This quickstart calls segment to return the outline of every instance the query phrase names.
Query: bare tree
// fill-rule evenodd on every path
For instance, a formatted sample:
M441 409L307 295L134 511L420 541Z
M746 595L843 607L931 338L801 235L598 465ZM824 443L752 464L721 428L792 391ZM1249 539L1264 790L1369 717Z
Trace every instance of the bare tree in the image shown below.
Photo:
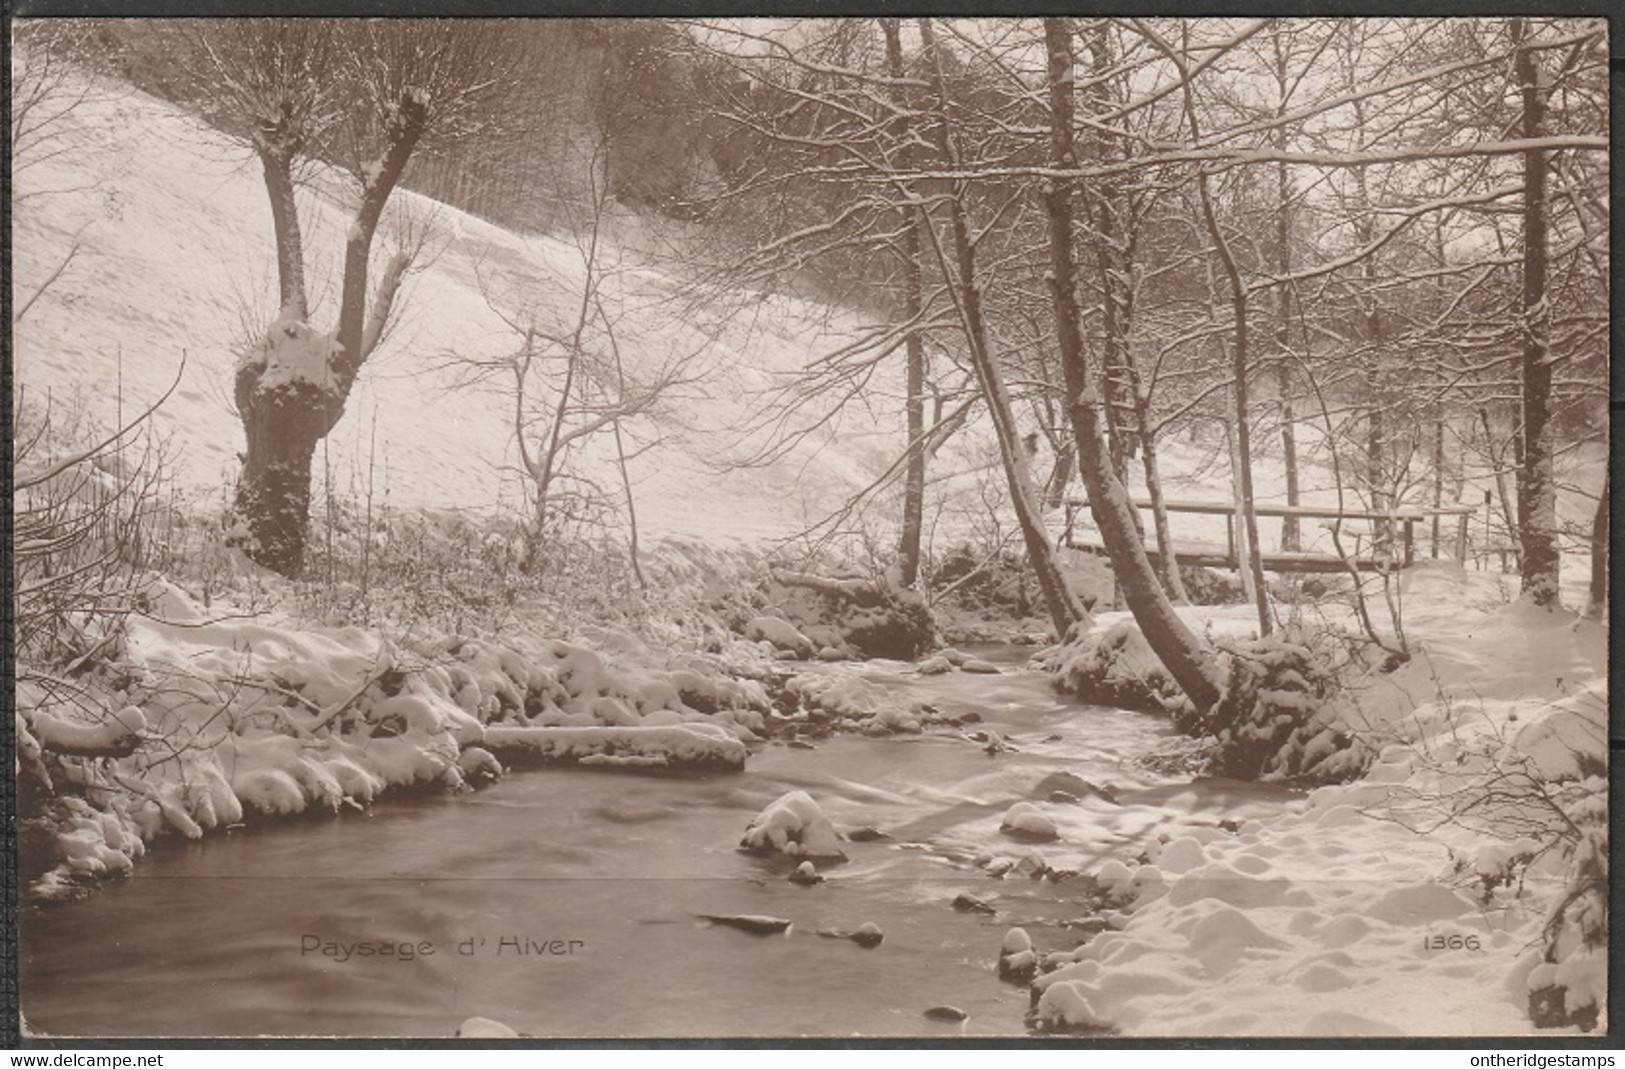
M701 376L700 353L669 349L656 363L629 369L621 351L622 314L605 290L619 283L616 255L605 232L612 201L600 143L586 162L585 202L578 205L584 224L577 243L581 259L580 281L517 277L481 279L486 303L517 338L517 347L493 357L450 356L447 363L459 372L463 385L493 385L510 404L510 428L531 504L520 568L533 573L565 525L609 504L610 495L583 472L576 459L593 438L606 433L612 437L628 517L633 568L638 570L636 512L627 463L657 443L650 439L628 448L628 423L651 413Z
M906 337L905 407L908 439L903 511L899 537L899 569L902 586L911 587L916 583L921 561L927 451L924 396L926 367L925 340L922 330L914 329ZM910 184L904 184L903 231L899 255L902 261L902 312L908 323L919 323L924 309L921 232L927 220ZM887 72L901 97L906 85L899 21L885 18L882 23L886 44ZM901 147L898 161L905 169L911 164L913 124L906 97L895 118L893 136Z
M13 25L9 106L9 145L14 177L74 149L77 141L67 130L71 116L100 92L98 79L83 61L93 51L91 25L81 20L42 19L19 21ZM13 201L38 194L34 191L13 192Z
M1130 608L1148 643L1198 710L1205 711L1217 702L1221 688L1211 652L1178 616L1163 591L1144 549L1127 492L1112 469L1101 424L1099 390L1092 378L1084 352L1075 294L1071 182L1055 179L1045 197L1050 243L1050 275L1056 332L1074 431L1080 473L1088 493L1089 505ZM1071 30L1063 19L1048 19L1044 21L1051 163L1058 172L1070 171L1078 165L1074 142L1076 69Z
M993 351L984 312L975 250L965 203L966 183L957 180L940 200L947 216L952 256L931 230L945 277L952 277L954 298L970 355L994 429L1012 501L1027 552L1057 636L1065 636L1075 624L1088 620L1088 612L1059 569L1023 444L1015 424L1014 412ZM922 43L930 65L936 108L930 131L941 163L955 169L963 163L943 73L943 60L930 19L919 20Z
M1550 360L1551 315L1547 291L1549 221L1547 153L1536 144L1523 152L1523 233L1521 321L1522 453L1518 484L1522 591L1538 605L1555 608L1559 603L1560 557L1557 542L1557 516L1553 429L1551 422L1552 370ZM1546 135L1546 90L1525 20L1516 17L1508 22L1508 33L1514 48L1514 73L1521 96L1523 137L1533 143Z
M927 253L931 183L907 178L931 155L924 134L930 115L919 55L905 53L899 20L806 20L788 31L755 33L736 24L705 26L702 37L727 43L706 54L735 84L722 111L731 127L758 149L752 162L731 175L717 201L743 222L731 225L747 239L731 278L777 288L810 285L833 298L878 311L889 321L866 327L853 342L821 355L762 409L776 441L762 456L776 455L802 436L785 418L808 413L812 428L829 424L823 413L880 393L871 380L891 377L890 362L902 356L902 413L908 436L898 463L840 511L843 515L882 487L903 482L897 526L897 577L905 588L916 584L924 553L924 515L928 462L946 429L927 422L928 397L941 388L933 379L932 355L958 323L945 287Z
M244 353L237 366L234 395L248 441L234 503L241 522L237 541L254 560L280 573L294 575L303 567L313 451L340 419L357 375L381 338L411 256L404 250L393 256L376 278L371 271L372 245L384 210L410 158L424 140L465 138L479 131L486 106L509 72L511 63L500 24L402 21L332 22L256 19L202 22L195 27L195 46L219 111L245 132L262 166L276 239L280 311L261 342ZM301 168L320 158L344 166L355 182L356 209L346 240L337 324L330 332L312 327L305 277L305 252L295 196Z

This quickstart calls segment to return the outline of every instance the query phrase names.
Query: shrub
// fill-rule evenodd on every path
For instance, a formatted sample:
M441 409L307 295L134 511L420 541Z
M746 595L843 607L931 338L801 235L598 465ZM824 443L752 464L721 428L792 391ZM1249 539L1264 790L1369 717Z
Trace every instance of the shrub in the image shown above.
M1219 700L1205 715L1196 713L1188 704L1175 714L1176 723L1186 734L1214 739L1207 766L1207 773L1241 779L1270 779L1317 783L1340 782L1360 776L1374 756L1340 718L1338 652L1325 640L1317 642L1303 634L1287 630L1227 651L1227 677Z
M774 568L764 588L765 601L782 617L810 639L816 650L833 649L847 656L910 660L932 649L936 642L935 622L923 596L914 591L901 588L884 579L850 575L830 577Z
M59 421L49 405L38 408L18 401L13 422L13 602L17 662L44 671L71 669L112 640L123 614L136 599L136 579L150 563L162 484L158 449L149 438L139 451L130 443L145 424L146 416L112 434L98 435L73 419Z

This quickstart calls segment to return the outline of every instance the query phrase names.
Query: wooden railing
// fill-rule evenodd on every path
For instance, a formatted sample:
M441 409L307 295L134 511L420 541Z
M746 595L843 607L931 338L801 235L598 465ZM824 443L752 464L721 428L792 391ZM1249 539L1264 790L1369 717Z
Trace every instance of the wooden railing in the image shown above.
M1466 561L1468 520L1476 511L1473 506L1460 505L1431 508L1400 507L1392 510L1344 509L1310 506L1256 505L1253 510L1257 517L1319 519L1340 526L1349 520L1373 525L1370 538L1362 531L1345 531L1355 542L1354 552L1344 556L1328 553L1277 550L1260 553L1264 569L1279 572L1346 572L1351 566L1360 570L1385 571L1412 566L1415 561L1414 524L1437 517L1456 516L1455 560ZM1237 569L1241 568L1238 506L1230 502L1165 500L1162 507L1170 514L1184 513L1227 517L1225 548L1175 544L1174 551L1178 563L1207 567ZM1088 505L1084 500L1067 500L1064 545L1093 551L1101 547L1080 541L1074 536L1077 510ZM1160 555L1153 541L1144 547L1154 563ZM1149 500L1134 500L1136 509L1151 510Z

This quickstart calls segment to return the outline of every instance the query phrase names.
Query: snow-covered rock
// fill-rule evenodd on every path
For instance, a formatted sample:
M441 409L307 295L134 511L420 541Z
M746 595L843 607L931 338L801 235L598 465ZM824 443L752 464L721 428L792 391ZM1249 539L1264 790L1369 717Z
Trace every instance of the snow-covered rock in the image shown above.
M471 784L492 781L501 778L505 771L499 760L489 751L480 747L467 747L461 754L458 761L458 768L465 781Z
M804 659L813 657L815 653L814 643L793 625L782 618L770 616L758 616L747 621L743 629L745 637L753 641L766 641L776 649L791 652Z
M1027 841L1050 841L1058 838L1059 832L1056 824L1050 817L1031 803L1018 802L1011 806L1001 822L1000 830L1011 837Z
M1007 932L1001 945L998 961L998 975L1001 980L1023 984L1031 982L1037 971L1038 956L1028 933L1020 927L1014 927Z
M671 726L575 727L494 727L486 729L485 746L500 760L511 766L558 763L605 767L743 770L748 752L743 744L718 726L698 723Z
M1040 655L1037 662L1054 674L1056 687L1089 703L1161 713L1182 703L1184 697L1132 620L1125 618L1103 625Z
M1166 873L1177 875L1182 874L1204 863L1206 859L1201 843L1188 835L1172 842L1158 852L1154 860L1160 870Z
M835 668L795 675L784 684L784 693L794 699L804 714L816 720L835 721L870 735L917 734L923 730L923 723L918 713L888 688L864 678L853 670Z
M780 853L794 858L841 860L846 858L832 825L814 799L804 791L791 791L769 804L748 826L740 845L742 849L755 853Z
M818 873L812 861L803 861L789 877L790 882L804 886L812 886L824 882L824 877Z
M1041 1027L1048 1032L1059 1033L1101 1031L1110 1025L1099 1017L1090 1001L1090 990L1086 985L1076 982L1063 982L1048 986L1039 999L1036 1014Z

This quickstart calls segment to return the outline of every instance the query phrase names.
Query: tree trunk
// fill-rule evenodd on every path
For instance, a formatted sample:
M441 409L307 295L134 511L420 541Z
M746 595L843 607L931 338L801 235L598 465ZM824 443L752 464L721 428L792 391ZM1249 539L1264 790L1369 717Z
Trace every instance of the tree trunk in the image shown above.
M367 331L367 290L371 245L384 208L427 124L427 101L409 89L402 93L386 131L386 144L378 159L365 169L361 203L347 237L338 328L334 336L337 344L334 369L341 395L347 398L351 384L370 351L362 343Z
M1276 380L1287 506L1299 506L1300 498L1290 346L1290 319L1291 309L1289 284L1283 281L1276 288L1275 327L1276 359ZM1284 280L1291 270L1290 177L1286 163L1279 161L1276 165L1275 272ZM1288 125L1283 121L1288 109L1291 85L1288 54L1280 36L1272 37L1275 65L1274 72L1277 90L1275 148L1284 152L1288 142ZM1299 517L1283 517L1281 547L1284 552L1297 552L1302 548Z
M1432 505L1435 510L1442 508L1445 476L1444 465L1445 411L1442 405L1437 408L1433 424L1434 435L1432 445L1433 490L1432 497ZM1430 559L1438 559L1440 552L1441 530L1441 516L1436 513L1431 519L1430 528Z
M1060 508L1065 504L1066 488L1072 478L1075 465L1075 445L1069 440L1058 445L1054 464L1044 492L1043 505L1046 510L1054 510Z
M301 234L292 175L295 142L288 130L262 132L255 140L271 208L277 255L280 307L278 315L255 350L239 363L234 384L234 399L245 431L246 447L234 499L234 510L242 526L229 540L257 563L285 576L297 575L303 567L308 526L311 472L315 447L330 427L332 398L326 380L282 373L266 376L272 368L311 366L301 355L327 343L304 322L308 313Z
M1142 452L1142 465L1152 512L1154 530L1159 552L1164 587L1169 597L1177 602L1188 603L1190 599L1184 587L1177 559L1161 485L1156 447L1157 443L1155 427L1150 417L1150 410L1138 382L1135 382L1136 410L1139 423L1139 439Z
M957 278L958 304L972 360L993 421L1013 505L1032 567L1057 637L1064 637L1074 624L1086 621L1089 615L1059 569L1048 530L1044 525L1037 495L1009 399L991 351L976 275L975 255L964 205L965 183L956 180L947 203ZM933 79L939 109L932 133L943 162L954 168L959 162L949 125L947 92L929 18L919 20L924 47L933 60Z
M277 254L279 289L279 315L301 321L307 317L307 294L304 273L301 225L298 218L292 170L293 152L286 134L275 140L262 137L256 144L270 203Z
M1553 437L1550 421L1551 367L1549 360L1550 311L1547 305L1548 239L1547 166L1545 151L1533 149L1524 152L1524 251L1522 293L1522 451L1518 484L1521 556L1521 591L1538 605L1555 608L1559 603L1560 554L1558 549ZM1516 50L1513 64L1522 95L1524 138L1537 139L1545 135L1545 95L1534 51L1525 46L1526 25L1523 19L1513 19L1509 27Z
M1204 223L1213 241L1230 286L1232 315L1234 321L1231 366L1233 385L1235 452L1235 483L1240 529L1236 543L1244 558L1241 563L1255 607L1261 636L1269 635L1274 627L1263 570L1251 467L1249 392L1250 357L1247 289L1241 279L1240 270L1214 211L1206 173L1199 171L1197 180ZM1193 95L1187 76L1184 90L1193 140L1200 141Z
M234 393L245 431L246 449L235 498L236 511L247 530L235 540L254 561L281 574L294 577L303 569L309 519L311 464L315 446L336 425L360 367L378 341L406 264L399 256L386 268L370 322L367 316L367 286L371 244L381 213L423 130L427 115L425 103L406 91L388 130L388 141L376 167L363 181L362 201L347 240L338 329L335 336L319 335L304 322L307 312L300 233L290 170L295 148L285 140L257 142L272 210L278 256L281 309L260 350L238 367Z
M328 383L276 372L291 361L278 358L285 351L295 360L295 354L331 344L325 336L314 333L306 324L279 317L258 350L238 367L234 396L245 430L247 447L235 497L235 511L246 528L231 540L259 564L285 576L295 576L303 569L309 514L311 469L315 447L330 429L335 400Z
M1367 430L1365 449L1365 475L1371 510L1385 515L1391 504L1386 488L1385 457L1386 422L1384 412L1386 401L1376 345L1380 342L1380 320L1373 304L1367 319L1367 339L1372 347L1366 358ZM1390 526L1385 519L1373 520L1373 551L1379 554L1386 550L1392 542ZM1372 259L1367 259L1367 273L1371 271Z
M1393 505L1387 490L1386 457L1389 434L1385 411L1388 401L1382 354L1383 342L1383 322L1377 292L1379 281L1377 258L1374 253L1363 258L1360 275L1366 291L1361 295L1360 335L1365 347L1363 372L1366 397L1366 438L1364 448L1364 481L1370 510L1386 514ZM1374 208L1363 169L1356 169L1354 179L1360 215L1354 222L1356 241L1363 247L1369 247L1375 238ZM1392 545L1392 526L1384 519L1373 520L1373 552L1379 555L1390 550ZM1365 123L1365 111L1362 102L1355 102L1357 122Z
M1136 292L1130 280L1136 242L1132 199L1123 197L1115 182L1101 179L1083 191L1094 210L1090 221L1097 239L1090 243L1096 257L1103 299L1104 367L1110 384L1107 427L1114 474L1127 487L1127 459L1139 454L1150 500L1153 529L1159 552L1159 572L1165 592L1176 602L1188 602L1172 541L1155 450L1155 422L1131 344ZM1116 65L1105 21L1094 21L1088 30L1086 45L1094 70L1111 71ZM1106 78L1091 79L1083 97L1096 114L1111 112L1127 103L1127 96L1108 94ZM1083 152L1102 158L1108 156L1108 141L1101 131L1089 127L1081 138ZM1130 512L1143 543L1145 530L1137 508Z
M1287 283L1283 282L1276 289L1275 365L1286 499L1287 506L1294 507L1300 505L1300 494L1292 384L1290 344L1290 297ZM1291 270L1289 213L1290 184L1286 163L1278 163L1276 167L1277 205L1276 222L1276 274L1284 279ZM1282 522L1281 549L1286 552L1298 552L1302 546L1298 516L1286 516ZM1285 149L1286 129L1283 124L1277 131L1277 148ZM1278 76L1284 80L1285 54L1278 54ZM1283 99L1279 107L1284 111L1287 102Z
M904 502L899 547L899 565L903 587L913 587L917 580L921 557L926 466L924 375L925 365L924 338L916 327L906 337L906 422L909 447L904 478ZM923 286L921 267L921 208L912 201L912 189L906 190L911 202L903 209L905 216L903 239L903 313L910 324L918 324L922 310ZM901 80L905 75L897 19L882 19L881 23L886 41L888 72L892 78ZM908 145L911 134L907 117L899 118L896 134L899 144Z
M1594 520L1590 544L1591 566L1587 615L1594 619L1604 619L1608 594L1609 576L1610 486L1611 480L1609 472L1605 469L1604 480Z
M1128 281L1128 270L1117 183L1113 178L1099 178L1080 190L1084 213L1096 236L1090 243L1101 293L1103 394L1105 399L1107 444L1113 472L1126 486L1129 478L1128 460L1137 452L1130 424L1134 411L1128 339L1131 331L1133 294ZM1097 20L1090 25L1085 45L1095 71L1110 71L1114 64L1105 23ZM1119 102L1107 98L1105 78L1092 79L1085 91L1087 103L1098 113L1110 112ZM1083 134L1082 152L1096 158L1105 158L1108 147L1104 134L1090 127ZM1132 514L1139 527L1138 511Z
M1488 408L1481 405L1478 412L1485 436L1485 451L1490 461L1507 538L1512 542L1515 553L1517 534L1521 526L1514 512L1513 494L1508 490L1506 475L1507 467L1504 461L1505 448L1496 449L1493 427Z
M1085 358L1075 291L1076 274L1072 249L1071 187L1066 181L1054 181L1045 194L1051 263L1050 284L1058 342L1074 429L1079 466L1092 513L1130 609L1147 642L1197 709L1204 713L1217 702L1220 692L1217 670L1203 641L1185 625L1162 591L1135 526L1129 496L1110 468L1099 412L1099 400ZM1052 162L1061 171L1075 168L1072 95L1075 79L1071 42L1064 19L1045 19Z

